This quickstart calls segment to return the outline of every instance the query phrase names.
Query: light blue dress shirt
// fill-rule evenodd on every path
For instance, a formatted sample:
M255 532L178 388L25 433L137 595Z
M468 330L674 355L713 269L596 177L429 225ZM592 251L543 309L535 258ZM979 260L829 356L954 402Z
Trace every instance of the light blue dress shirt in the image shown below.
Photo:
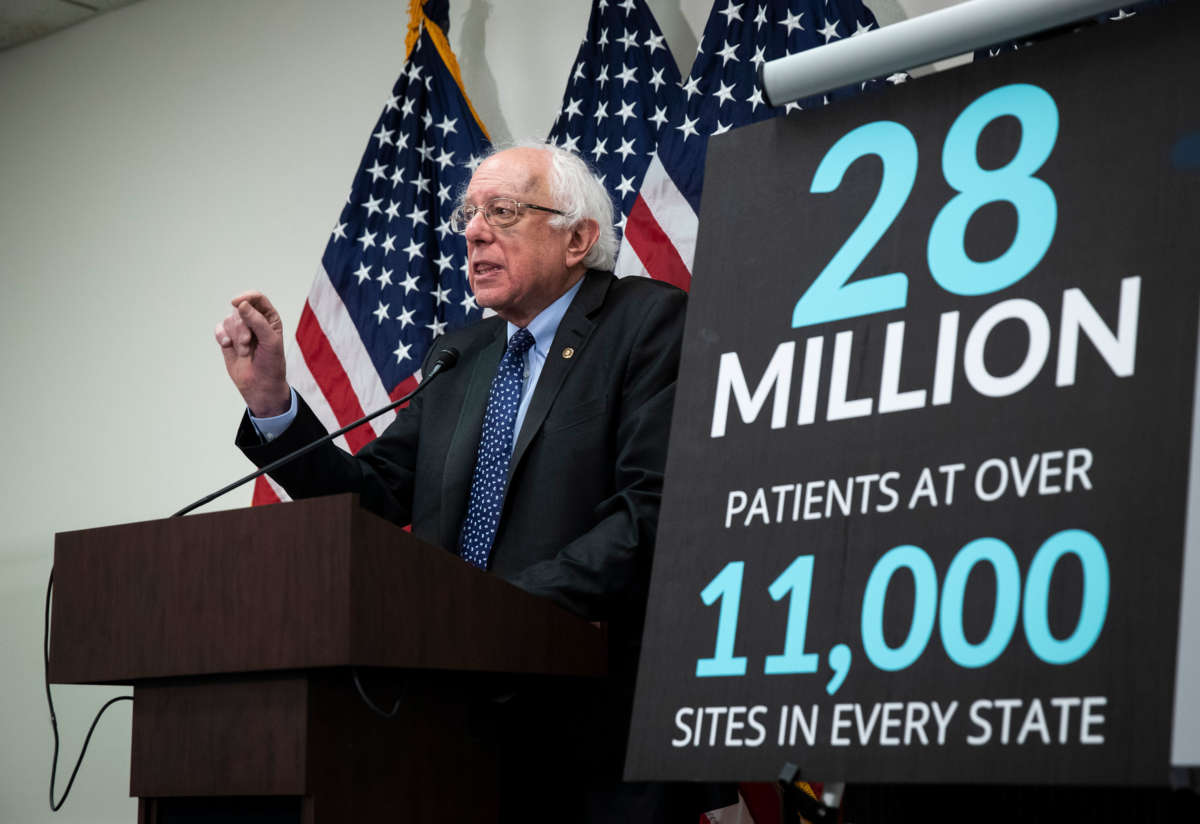
M557 330L568 307L582 285L582 279L536 316L526 328L533 337L534 343L524 356L525 364L524 377L520 402L514 427L514 447L524 421L534 390L542 372ZM270 442L283 433L296 417L298 408L296 391L292 388L290 407L288 411L278 416L259 418L249 414L250 420L265 442ZM507 338L511 338L520 327L507 323Z
M581 286L582 278L574 286L535 317L526 328L534 339L534 344L525 355L525 379L522 389L520 403L515 421L513 442L514 446L523 425L534 390L544 367L557 330L568 307ZM509 322L506 329L509 340L519 327Z

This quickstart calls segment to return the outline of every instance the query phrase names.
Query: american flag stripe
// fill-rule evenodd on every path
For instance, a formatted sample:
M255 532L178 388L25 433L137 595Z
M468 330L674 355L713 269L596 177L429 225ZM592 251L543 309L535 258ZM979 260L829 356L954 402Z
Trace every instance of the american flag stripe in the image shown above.
M618 273L623 275L634 274L646 275L670 282L685 290L689 288L696 243L697 216L656 155L648 167L641 189L630 212L626 228L627 242L622 243L618 258Z
M306 401L320 420L325 421L336 420L336 416L326 401L326 397L319 388L303 357L289 355L288 364L288 381ZM258 478L253 494L252 505L262 505L291 500L286 492L268 476ZM342 448L350 451L350 446L343 435L333 442Z
M660 224L677 248L680 257L690 270L694 259L696 239L694 230L696 213L671 177L659 158L655 157L650 165L641 195L653 213L665 213L665 218L660 220Z
M687 291L690 285L690 271L671 239L658 222L643 198L639 197L635 202L628 217L625 234L627 241L623 248L629 250L628 255L636 257L639 249L648 257L644 261L638 258L638 269L634 268L628 260L618 260L618 267L623 276L638 275L653 271L657 279L663 280Z
M320 391L333 411L338 426L344 426L362 417L365 413L338 356L318 324L309 304L305 305L297 332L298 350L315 377ZM351 452L356 452L372 439L372 433L363 426L350 431L344 436Z
M443 31L448 12L446 0L411 4L404 66L376 122L304 307L288 359L288 379L328 430L343 426L411 391L420 379L418 368L434 338L480 318L467 282L465 240L448 229L455 196L488 147L488 137L464 92L458 66ZM387 427L395 413L388 413L336 440L354 453ZM261 478L253 498L255 504L287 499L280 488Z
M336 416L319 387L305 360L298 355L289 357L288 364L288 376L289 382L306 401L318 418L323 421L331 421L336 420ZM343 436L334 441L340 447L348 450L349 447Z
M339 387L344 386L349 395L348 399L340 402L330 399L340 425L345 425L363 416L366 410L376 409L387 404L390 399L387 391L374 368L369 354L349 313L339 294L332 288L332 272L325 277L318 275L307 299L305 310L311 311L318 326L316 331L324 336L337 359L336 363L327 364L344 373L346 383L330 384ZM381 433L395 416L390 413L376 419L361 430L370 439L370 426L374 426L377 434ZM309 366L323 392L322 370Z
M260 476L256 481L251 502L252 506L258 506L279 503L290 499L282 489L267 476Z

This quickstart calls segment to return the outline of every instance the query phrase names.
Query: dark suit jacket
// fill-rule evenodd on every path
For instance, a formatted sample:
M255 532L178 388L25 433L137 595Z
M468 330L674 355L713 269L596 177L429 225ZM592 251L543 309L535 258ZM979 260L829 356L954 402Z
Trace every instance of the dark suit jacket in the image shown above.
M552 598L579 615L595 620L620 620L642 610L655 535L684 318L685 294L672 286L642 278L618 279L609 273L590 271L562 320L515 444L506 499L490 561L490 570L526 590ZM410 522L415 535L455 552L465 512L488 393L506 342L506 323L496 316L444 336L429 352L451 345L461 353L456 368L438 377L379 437L353 457L331 444L273 474L293 498L357 491L367 507L401 524ZM244 419L236 443L260 466L322 435L323 427L303 402L297 419L280 438L263 445L248 419Z

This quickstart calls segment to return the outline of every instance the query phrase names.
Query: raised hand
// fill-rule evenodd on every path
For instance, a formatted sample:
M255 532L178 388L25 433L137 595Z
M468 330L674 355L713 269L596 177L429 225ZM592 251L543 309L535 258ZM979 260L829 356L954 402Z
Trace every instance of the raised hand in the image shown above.
M290 405L290 390L286 378L282 324L279 314L266 296L256 291L247 291L231 299L234 310L215 328L215 337L221 348L227 371L254 417L269 417L286 412Z

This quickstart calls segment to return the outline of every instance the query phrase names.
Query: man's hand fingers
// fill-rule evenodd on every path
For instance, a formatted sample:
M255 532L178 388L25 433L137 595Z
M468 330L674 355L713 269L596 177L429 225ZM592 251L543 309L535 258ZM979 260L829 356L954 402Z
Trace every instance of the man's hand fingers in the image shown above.
M237 305L237 313L243 325L258 338L259 343L274 344L276 339L282 335L277 314L274 326L267 317L263 315L256 306L249 301L244 301Z
M282 322L279 314L269 299L262 292L251 290L240 294L234 297L231 302L236 309L246 302L257 311L276 332L282 332Z
M225 336L230 340L230 345L237 356L246 357L253 353L254 337L251 329L238 312L234 312L224 320L222 324Z
M231 300L231 305L236 308L242 302L253 302L261 299L265 299L265 295L256 290L250 290L241 293L235 296Z
M249 408L261 414L276 414L287 409L290 392L287 386L283 353L282 323L278 313L268 299L257 291L241 293L232 300L234 309L213 331L221 349L227 370Z
M258 310L274 331L282 333L282 322L279 314L269 299L265 295L261 295L258 299L251 301L252 305Z
M231 370L238 357L234 347L233 342L226 330L224 322L217 324L214 332L216 340L220 348L227 370Z
M224 320L216 325L214 332L215 339L222 349L232 349L232 341L225 329Z

